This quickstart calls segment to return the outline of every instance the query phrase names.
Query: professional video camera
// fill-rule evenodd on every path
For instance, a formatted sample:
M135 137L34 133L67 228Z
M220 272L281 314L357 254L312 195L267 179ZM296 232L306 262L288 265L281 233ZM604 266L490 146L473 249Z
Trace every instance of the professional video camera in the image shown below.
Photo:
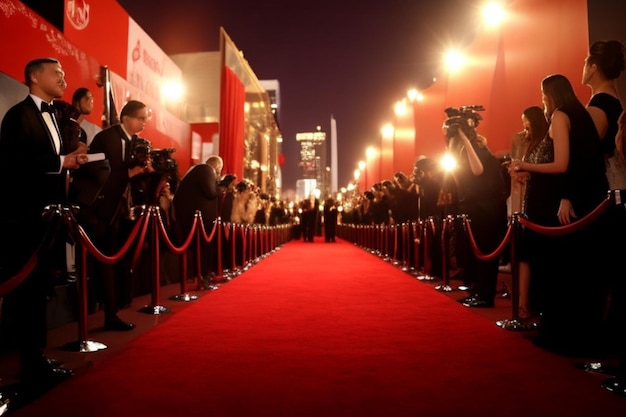
M128 148L126 152L127 156L126 159L126 163L129 168L133 168L139 166L146 167L150 158L152 150L152 145L150 141L144 138L134 136L128 144Z
M177 169L177 161L172 158L172 154L177 150L174 148L165 148L161 149L152 149L150 153L152 160L152 165L154 169L158 172L169 173Z
M469 137L471 132L477 127L482 117L477 112L486 110L482 105L470 105L457 108L449 107L444 110L448 118L444 120L443 126L446 130L446 138L449 139L453 137L457 134L460 128Z
M217 185L223 188L227 188L233 181L237 179L237 176L233 174L225 174L225 175L218 179Z

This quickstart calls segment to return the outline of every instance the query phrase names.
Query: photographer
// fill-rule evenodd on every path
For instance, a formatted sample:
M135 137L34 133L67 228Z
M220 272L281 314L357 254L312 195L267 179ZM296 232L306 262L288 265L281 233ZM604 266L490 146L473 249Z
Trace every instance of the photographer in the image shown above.
M420 259L430 258L430 270L425 272L434 277L441 277L442 273L442 258L441 235L443 212L443 207L438 205L439 199L439 195L442 189L442 180L441 169L435 160L421 156L415 163L411 177L415 188L415 193L418 199L417 215L419 219L424 220L433 219L435 228L432 232L428 231L430 240L428 246L422 240Z
M415 190L419 198L419 210L418 217L421 219L426 219L431 216L437 219L442 218L442 207L438 206L439 195L442 185L441 171L436 161L425 157L421 157L415 162L411 178L416 187Z
M130 214L130 179L136 176L152 170L148 149L144 149L139 145L143 143L136 135L143 131L149 118L149 112L146 104L132 99L122 109L120 115L120 124L113 125L96 134L89 148L89 153L103 153L109 162L111 170L107 181L98 197L92 206L83 209L83 225L99 250L109 256L117 252L128 237L132 226ZM119 331L130 331L136 326L120 319L117 314L119 308L130 302L131 287L130 254L127 254L121 261L114 264L99 264L89 273L95 278L98 300L103 302L105 319L104 326L106 330Z
M181 180L174 195L173 203L176 234L180 243L188 236L192 228L196 211L200 211L205 231L209 235L213 229L214 223L220 214L220 206L222 194L226 191L218 184L223 166L223 161L221 157L214 155L208 158L205 163L198 164L190 168ZM203 289L217 289L214 284L217 262L217 246L216 237L208 243L201 239L200 271L196 271L196 275L203 277ZM190 249L192 259L196 259L196 249ZM196 248L195 242L189 248ZM198 263L194 262L194 267Z
M487 254L495 250L504 238L507 224L506 191L499 161L488 148L484 137L478 135L475 129L482 118L477 112L484 110L481 106L467 106L459 109L449 108L445 110L448 117L443 124L446 135L448 153L456 159L457 167L451 174L454 181L455 191L458 214L467 214L478 251ZM465 279L472 279L474 284L469 297L459 300L466 307L493 307L496 292L499 262L497 257L490 261L479 260L474 254L468 238L465 244L460 243L458 250L460 254L465 254L463 266ZM457 237L462 238L463 232Z

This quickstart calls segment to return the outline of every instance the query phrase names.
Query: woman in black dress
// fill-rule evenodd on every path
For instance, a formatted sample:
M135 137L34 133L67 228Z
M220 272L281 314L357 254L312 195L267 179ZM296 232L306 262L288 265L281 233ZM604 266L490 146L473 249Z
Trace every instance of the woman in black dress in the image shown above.
M530 221L545 226L568 225L588 215L606 198L608 186L599 138L590 115L577 98L568 79L562 75L547 76L541 83L545 115L550 124L548 135L534 155L530 154L527 161L514 160L510 167L516 171L527 171L531 173L526 194L526 212ZM560 236L531 233L529 248L530 271L535 282L539 281L543 295L543 314L536 343L541 346L563 354L578 355L589 355L593 339L599 327L598 306L603 303L603 278L596 272L596 263L605 256L601 237L603 222L599 220L585 228Z

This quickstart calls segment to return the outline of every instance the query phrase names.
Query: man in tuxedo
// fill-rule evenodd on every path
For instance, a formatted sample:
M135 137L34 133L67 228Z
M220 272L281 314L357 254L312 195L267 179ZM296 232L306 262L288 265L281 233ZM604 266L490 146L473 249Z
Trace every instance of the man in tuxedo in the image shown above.
M178 236L183 238L189 235L197 209L201 212L204 227L208 235L213 228L213 224L220 213L220 196L225 191L218 186L218 182L223 166L223 159L217 155L212 155L205 162L191 167L183 177L174 196L173 204ZM217 257L216 237L212 241L207 243L202 240L201 245L201 271L195 271L203 278L205 289L215 289L213 277L216 271ZM193 259L195 259L196 249L192 249ZM191 248L196 248L193 244Z
M137 134L143 131L149 118L148 107L140 101L132 100L125 104L120 113L120 123L109 127L96 134L89 147L89 153L103 153L110 164L110 174L95 202L89 207L84 207L81 223L98 249L109 256L117 252L121 246L128 238L132 225L129 210L131 205L129 185L132 178L152 170L149 157L140 161L132 151L133 141L137 141ZM119 318L120 299L127 298L122 301L130 302L131 274L129 260L132 254L128 254L121 261L113 264L100 263L91 271L99 288L104 310L104 326L106 330L117 331L130 331L136 326Z
M328 196L324 203L323 207L324 219L324 234L325 242L335 242L337 222L338 218L338 212L336 203L332 196Z
M303 200L302 213L302 225L304 241L307 242L314 242L314 237L316 233L317 225L317 219L319 212L319 199L314 195L316 194L311 193L307 200Z
M10 108L4 117L0 129L0 175L5 178L4 193L9 198L0 205L0 241L2 249L0 253L0 282L5 282L17 276L34 253L38 252L38 262L33 271L8 294L3 294L3 333L9 328L9 339L16 344L20 354L20 380L29 393L39 393L71 375L73 371L61 367L43 355L47 340L46 304L51 288L50 267L54 261L43 242L47 241L46 237L49 224L42 214L47 205L64 203L66 171L77 168L87 162L86 145L78 146L72 153L66 153L52 106L53 99L63 95L66 85L64 78L65 74L59 61L52 58L40 58L30 61L25 68L25 82L29 89L29 95L22 101Z

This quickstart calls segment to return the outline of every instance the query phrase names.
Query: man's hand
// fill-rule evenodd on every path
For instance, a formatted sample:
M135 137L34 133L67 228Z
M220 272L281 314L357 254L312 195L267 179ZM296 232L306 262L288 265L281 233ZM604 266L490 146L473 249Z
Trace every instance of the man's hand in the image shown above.
M69 154L65 155L63 163L63 168L68 169L78 169L82 165L89 161L87 153L87 146L82 142L78 142L77 149Z

